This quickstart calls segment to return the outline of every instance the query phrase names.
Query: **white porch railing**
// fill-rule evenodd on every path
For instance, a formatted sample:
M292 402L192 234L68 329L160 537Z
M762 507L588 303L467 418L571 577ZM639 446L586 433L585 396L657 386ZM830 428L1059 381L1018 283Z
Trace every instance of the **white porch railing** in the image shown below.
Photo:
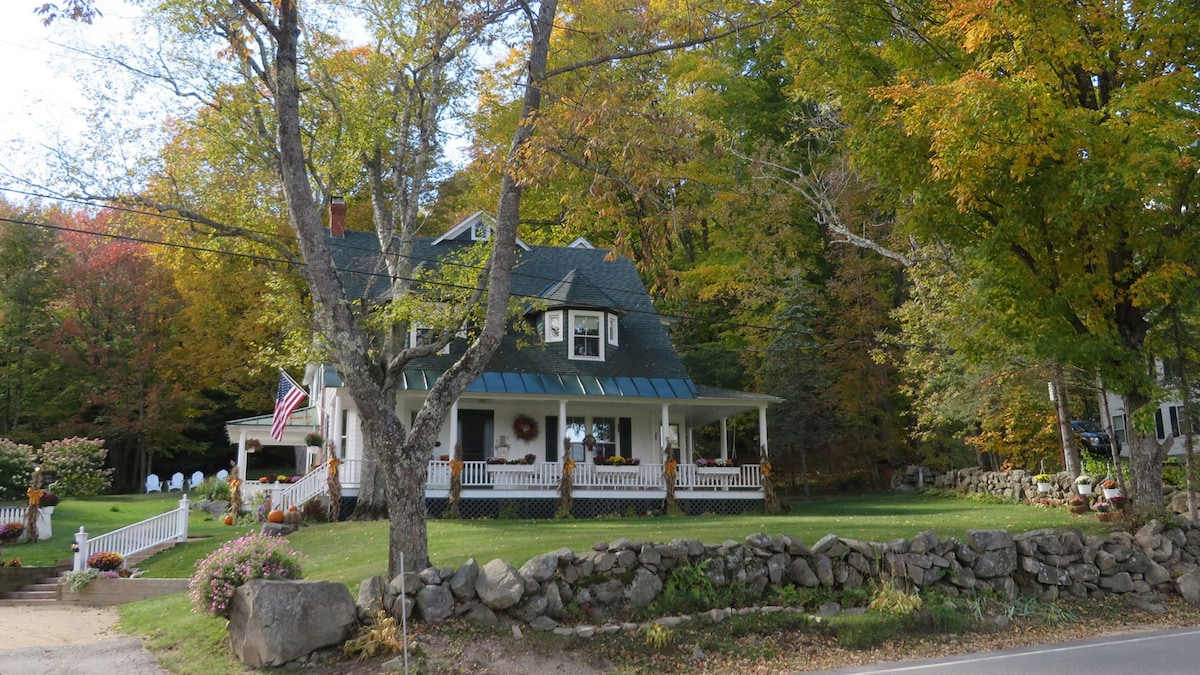
M313 497L327 492L328 466L323 464L305 475L301 480L294 483L272 483L242 482L241 487L243 504L251 504L258 495L265 493L271 500L272 508L286 511L292 505L299 507Z
M541 462L528 465L489 465L483 462L464 462L461 480L464 489L488 487L494 489L556 489L562 476L562 464ZM578 462L573 473L573 484L576 489L646 490L665 489L664 464L645 464L612 466ZM757 490L762 488L761 468L756 464L737 467L698 467L692 464L679 464L676 468L676 489L701 491ZM437 489L448 489L450 481L450 462L438 460L429 462L428 486ZM351 484L344 475L343 485Z
M172 542L181 543L187 540L189 508L188 498L185 494L179 501L178 508L131 525L91 538L82 526L75 536L76 550L74 554L73 571L84 571L87 567L87 560L92 554L102 551L115 552L125 558L165 543Z

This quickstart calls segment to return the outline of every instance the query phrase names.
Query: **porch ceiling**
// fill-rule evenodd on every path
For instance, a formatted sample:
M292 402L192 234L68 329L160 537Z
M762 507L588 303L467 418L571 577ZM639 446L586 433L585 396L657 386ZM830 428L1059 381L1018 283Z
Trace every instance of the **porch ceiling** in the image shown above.
M305 446L305 435L318 431L318 422L317 409L311 406L296 410L290 415L281 441L275 441L270 434L273 415L265 415L228 421L225 426L227 435L231 443L238 443L243 431L247 440L256 439L266 445Z

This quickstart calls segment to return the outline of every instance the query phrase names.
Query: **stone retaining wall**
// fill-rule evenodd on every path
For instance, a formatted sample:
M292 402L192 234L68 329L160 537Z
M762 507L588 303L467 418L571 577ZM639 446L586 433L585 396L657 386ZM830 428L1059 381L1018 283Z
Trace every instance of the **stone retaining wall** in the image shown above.
M788 586L850 590L877 579L915 589L935 589L950 596L973 592L993 592L1010 599L1021 596L1047 601L1066 595L1095 599L1111 594L1138 594L1149 600L1159 593L1180 594L1190 602L1200 603L1200 527L1150 523L1136 533L1116 532L1104 537L1086 536L1076 530L1040 530L1014 535L1004 530L970 530L964 542L927 531L909 540L869 542L828 535L810 546L792 536L757 534L715 545L693 540L652 543L621 540L593 545L592 550L579 553L564 549L537 556L517 570L499 559L481 566L473 558L457 570L430 568L388 580L379 576L362 582L358 602L360 617L369 621L380 608L399 618L403 611L434 623L458 615L484 625L494 625L506 618L528 624L538 630L555 630L561 622L585 614L588 624L617 621L651 605L661 594L671 571L686 565L699 566L717 588L734 584L751 590L766 601L777 587Z
M65 584L59 584L59 598L63 603L90 606L111 606L156 597L184 592L188 590L189 579L147 578L127 578L115 579L97 578L91 580L80 592L74 592Z
M1077 492L1071 475L1065 472L1052 474L1051 491L1047 493L1039 493L1034 479L1035 473L1019 470L1003 472L986 471L977 467L950 470L935 477L933 483L935 487L966 493L985 494L1006 498L1016 502L1026 502L1039 498L1047 498L1063 500L1076 496ZM1099 493L1099 486L1094 489Z

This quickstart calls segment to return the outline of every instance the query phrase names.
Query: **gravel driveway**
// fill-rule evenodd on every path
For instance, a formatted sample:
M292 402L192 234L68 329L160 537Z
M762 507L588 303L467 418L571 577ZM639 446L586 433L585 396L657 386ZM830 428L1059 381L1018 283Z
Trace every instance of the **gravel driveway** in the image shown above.
M118 616L114 609L56 605L43 607L0 606L0 675L166 675L149 653L143 649L141 640L121 634L115 628Z

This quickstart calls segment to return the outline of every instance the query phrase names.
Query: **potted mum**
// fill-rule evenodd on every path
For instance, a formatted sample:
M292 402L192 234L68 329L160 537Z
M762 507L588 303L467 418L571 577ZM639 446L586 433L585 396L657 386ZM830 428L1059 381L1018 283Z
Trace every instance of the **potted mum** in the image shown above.
M1099 500L1092 505L1092 510L1095 511L1097 519L1103 522L1111 522L1120 518L1122 514L1113 507L1110 501L1103 500Z
M1082 495L1091 494L1093 493L1093 479L1090 475L1082 474L1074 480L1078 493Z
M1052 489L1052 476L1044 473L1039 473L1034 478L1037 488L1040 493L1049 493Z
M1100 485L1106 500L1110 500L1114 497L1120 496L1120 491L1119 486L1116 480L1110 477L1102 481Z
M1070 513L1080 515L1089 512L1090 508L1087 499L1081 496L1074 496L1069 499L1067 503Z
M14 521L9 523L0 524L0 543L11 544L17 542L23 533L25 528L23 523Z

